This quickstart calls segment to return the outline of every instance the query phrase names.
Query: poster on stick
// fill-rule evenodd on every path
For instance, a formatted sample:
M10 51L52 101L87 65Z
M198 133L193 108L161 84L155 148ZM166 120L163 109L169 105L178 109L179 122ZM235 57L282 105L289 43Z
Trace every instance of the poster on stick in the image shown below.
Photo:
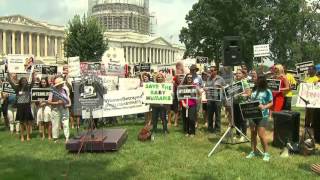
M206 94L206 99L209 101L221 101L222 99L222 92L223 92L221 88L215 88L209 87L208 89L207 87Z
M140 79L136 78L119 78L119 90L134 90L140 88Z
M27 72L25 67L25 63L28 58L28 56L24 55L9 55L7 56L8 64L8 72L13 73L25 73Z
M2 85L2 92L4 92L10 94L15 94L15 91L12 87L9 82L3 82Z
M177 90L177 94L178 100L191 99L197 99L198 91L197 87L192 85L182 85L178 86Z
M104 64L105 70L105 74L108 76L114 76L123 77L121 78L125 77L126 70L125 65L119 64L121 63L112 62L108 62Z
M298 74L303 74L307 73L309 68L314 66L314 62L312 61L308 61L306 62L297 63L296 65L296 69Z
M267 79L268 88L272 90L272 91L276 91L279 92L281 87L281 80L273 79Z
M262 119L263 117L263 115L261 109L259 107L260 104L259 101L255 101L251 102L243 103L240 104L240 108L243 119Z
M68 75L71 77L79 77L81 75L80 62L80 58L78 57L71 57L69 58L68 59Z
M49 96L49 94L51 91L51 89L49 88L32 88L31 91L32 101L47 101Z
M172 98L173 92L173 84L171 83L145 83L143 84L144 92L144 102L148 104L172 104L173 100Z
M309 108L320 108L320 83L315 84L311 83L301 83L299 86L299 93L296 104L296 107L305 107L306 105L305 101L303 100L309 101L309 104L306 106Z
M224 87L224 93L227 100L229 100L232 96L236 96L243 93L244 91L244 89L242 81L240 81L235 83L234 83L231 85Z

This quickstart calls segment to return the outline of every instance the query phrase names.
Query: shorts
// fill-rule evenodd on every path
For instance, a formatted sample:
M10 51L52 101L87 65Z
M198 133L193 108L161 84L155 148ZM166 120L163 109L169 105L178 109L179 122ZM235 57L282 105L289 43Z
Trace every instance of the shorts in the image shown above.
M173 102L174 103L170 106L170 110L176 112L180 111L179 110L179 103L178 99L174 99Z
M265 127L265 129L268 125L268 119L250 119L249 122L250 126L263 127Z

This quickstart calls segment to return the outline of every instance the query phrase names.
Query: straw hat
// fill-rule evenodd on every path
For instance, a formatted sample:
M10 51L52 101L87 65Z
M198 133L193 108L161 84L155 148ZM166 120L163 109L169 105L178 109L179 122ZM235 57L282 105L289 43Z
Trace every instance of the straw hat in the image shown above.
M190 71L194 70L199 71L199 68L194 64L192 64L190 68L189 67Z
M56 78L54 82L54 85L55 87L65 83L65 81L63 81L63 79L59 77L60 78Z

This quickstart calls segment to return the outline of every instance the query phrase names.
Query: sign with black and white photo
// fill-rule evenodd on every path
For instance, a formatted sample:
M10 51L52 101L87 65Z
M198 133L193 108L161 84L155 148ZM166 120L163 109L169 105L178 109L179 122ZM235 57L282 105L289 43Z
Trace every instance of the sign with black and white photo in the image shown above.
M27 58L27 56L23 55L9 55L7 56L8 62L8 71L11 73L26 73L25 65L25 61Z
M273 91L280 91L281 84L281 80L273 79L267 79L267 81L269 89L271 89Z
M68 59L68 73L69 77L79 77L81 74L80 62L80 58L78 57L71 57L69 58Z
M224 87L224 92L226 99L230 99L233 96L235 96L243 93L244 91L244 89L242 81L240 81L235 83L234 83L231 85Z
M58 70L57 66L51 65L43 65L42 68L41 73L43 74L52 75L56 75L57 74L57 70Z
M244 120L245 119L259 119L263 118L263 116L262 112L259 107L260 104L259 101L253 101L255 102L241 103L240 105L240 109Z
M207 64L208 62L208 57L204 57L198 56L196 58L196 63L199 64Z
M3 82L2 85L2 92L8 93L11 94L15 94L15 91L12 87L9 82Z
M222 89L220 88L215 88L209 87L208 89L207 87L206 95L206 99L210 101L221 101L222 99Z
M307 73L309 68L314 66L314 62L312 61L306 61L308 62L297 63L296 65L296 69L298 74L302 74Z
M189 99L197 99L197 95L199 93L197 93L198 91L196 86L188 85L180 85L182 86L178 86L177 90L177 94L178 100Z
M151 64L149 63L138 63L140 64L136 64L134 67L135 72L150 72L151 70Z
M51 91L51 89L49 88L32 88L31 91L32 101L47 101L49 96L49 94Z

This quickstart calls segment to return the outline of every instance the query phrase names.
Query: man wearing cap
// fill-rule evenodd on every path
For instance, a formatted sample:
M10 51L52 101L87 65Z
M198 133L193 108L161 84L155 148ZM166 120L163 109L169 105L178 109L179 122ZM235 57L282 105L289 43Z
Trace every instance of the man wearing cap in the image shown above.
M55 142L56 142L59 137L59 133L60 123L61 121L63 124L63 128L65 137L67 142L69 138L70 133L69 132L69 111L68 107L72 106L71 105L71 101L67 92L63 87L65 83L61 77L59 77L55 79L54 83L54 87L49 95L48 102L52 107L51 117L52 125L52 135Z

